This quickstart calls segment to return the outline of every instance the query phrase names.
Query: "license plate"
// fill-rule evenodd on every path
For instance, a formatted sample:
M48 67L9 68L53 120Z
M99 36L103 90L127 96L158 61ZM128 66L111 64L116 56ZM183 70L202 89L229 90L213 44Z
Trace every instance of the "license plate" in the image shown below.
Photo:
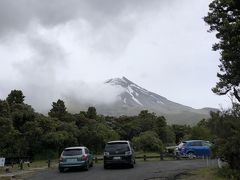
M77 159L67 159L67 162L71 163L76 162L77 162Z
M120 160L122 158L120 157L113 157L114 160Z

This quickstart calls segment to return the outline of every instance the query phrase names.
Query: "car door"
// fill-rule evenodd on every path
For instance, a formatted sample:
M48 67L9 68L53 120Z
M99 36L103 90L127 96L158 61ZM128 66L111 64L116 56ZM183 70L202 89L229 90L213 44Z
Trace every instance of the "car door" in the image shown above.
M191 147L193 150L195 155L198 156L202 156L204 153L204 149L202 145L202 142L200 141L195 141L191 143Z
M203 141L202 144L203 144L203 148L204 152L203 156L208 157L211 155L211 147L210 149L211 144L207 141Z

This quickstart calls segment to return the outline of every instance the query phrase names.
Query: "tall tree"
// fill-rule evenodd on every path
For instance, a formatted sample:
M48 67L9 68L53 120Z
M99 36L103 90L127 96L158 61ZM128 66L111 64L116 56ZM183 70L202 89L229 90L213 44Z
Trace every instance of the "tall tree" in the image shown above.
M89 107L87 111L87 117L91 119L96 119L97 115L96 108L94 107Z
M11 105L16 104L20 104L24 102L24 100L25 96L23 94L21 90L12 90L6 99L10 106Z
M61 119L63 116L67 114L66 108L64 103L65 102L59 99L58 100L57 102L53 102L52 104L52 108L49 113L48 113L50 117L53 117Z
M229 164L231 169L235 169L239 173L240 171L240 130L239 132L240 126L240 105L238 104L234 104L232 109L229 110L225 112L211 113L211 117L209 120L209 126L212 133L215 137L215 144L217 151L217 156L225 158ZM239 176L235 179L239 179L240 175L240 173Z
M7 102L0 99L0 116L5 117L9 117L10 115L10 110L9 106Z
M222 95L229 93L236 98L239 103L240 101L240 86L239 88L240 82L240 0L213 0L209 7L209 11L208 15L204 18L205 22L210 26L209 32L216 32L216 38L219 39L219 42L213 45L213 51L220 51L221 56L220 59L221 64L219 66L221 72L217 74L219 81L216 85L212 90L217 94Z

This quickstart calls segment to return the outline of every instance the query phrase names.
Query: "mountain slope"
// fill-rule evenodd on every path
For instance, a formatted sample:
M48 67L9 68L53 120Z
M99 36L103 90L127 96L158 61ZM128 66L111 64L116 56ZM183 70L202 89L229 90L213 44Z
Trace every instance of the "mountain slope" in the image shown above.
M115 78L107 80L105 83L114 86L124 89L124 90L119 96L119 100L110 106L104 105L97 107L99 113L106 115L120 116L121 115L136 115L142 110L148 110L154 112L158 115L162 115L166 117L168 123L189 124L194 124L200 120L204 118L209 118L209 113L208 109L202 109L198 110L190 107L173 102L164 97L157 94L149 91L143 88L132 82L125 77L120 78Z

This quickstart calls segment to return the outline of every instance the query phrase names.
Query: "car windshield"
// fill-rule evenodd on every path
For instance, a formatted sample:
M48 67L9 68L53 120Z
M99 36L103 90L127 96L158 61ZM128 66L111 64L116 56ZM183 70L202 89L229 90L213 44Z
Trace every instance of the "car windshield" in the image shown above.
M71 156L82 155L82 149L65 149L63 152L63 156Z
M178 148L183 148L181 147L185 146L186 142L181 142L178 146Z
M120 143L122 142L118 142L116 143L108 143L105 148L105 151L109 152L118 151L128 151L130 150L128 145L129 144L124 142Z

